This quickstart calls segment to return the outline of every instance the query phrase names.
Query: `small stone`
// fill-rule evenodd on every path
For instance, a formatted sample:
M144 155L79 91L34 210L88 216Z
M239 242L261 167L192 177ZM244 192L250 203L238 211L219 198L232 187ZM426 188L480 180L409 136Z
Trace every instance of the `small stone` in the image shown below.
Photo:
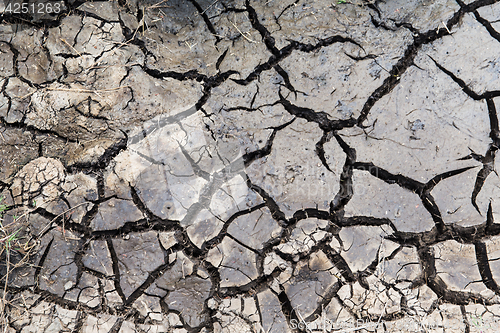
M332 238L332 240L329 245L333 250L337 252L341 252L342 248L339 242L336 238Z
M209 277L208 273L204 270L199 268L197 271L197 275L202 278L205 279L209 278Z
M165 250L167 250L176 244L177 244L177 240L175 238L175 232L171 231L173 232L160 232L159 235L159 239L161 244Z
M173 326L178 325L182 325L182 323L178 315L174 313L169 313L167 317L170 325Z
M219 305L217 301L213 298L210 298L207 302L208 309L209 308L213 310L217 309Z

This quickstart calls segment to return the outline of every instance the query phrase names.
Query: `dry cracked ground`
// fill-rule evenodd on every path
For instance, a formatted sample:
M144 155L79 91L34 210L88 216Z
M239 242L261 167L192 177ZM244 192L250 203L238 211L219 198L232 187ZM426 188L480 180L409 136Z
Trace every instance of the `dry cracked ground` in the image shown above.
M94 2L63 0L58 14L14 14L3 3L0 33L0 191L3 205L1 271L2 332L475 332L496 332L500 321L500 180L494 166L500 138L497 108L500 104L500 2L493 0L435 0L337 1L309 0L189 0Z

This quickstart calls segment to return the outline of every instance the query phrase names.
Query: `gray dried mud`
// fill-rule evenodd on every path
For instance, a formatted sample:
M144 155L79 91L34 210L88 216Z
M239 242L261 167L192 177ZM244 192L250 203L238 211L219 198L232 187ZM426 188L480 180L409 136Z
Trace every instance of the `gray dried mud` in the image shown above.
M1 294L5 317L3 332L348 332L494 332L500 320L500 181L494 165L500 139L497 110L500 94L500 5L497 0L455 1L308 1L194 0L91 2L64 0L61 15L27 17L3 13L0 30L0 193L10 210L3 216L3 225L22 220L19 236L35 245L25 263L16 266L27 252L16 248L0 257Z

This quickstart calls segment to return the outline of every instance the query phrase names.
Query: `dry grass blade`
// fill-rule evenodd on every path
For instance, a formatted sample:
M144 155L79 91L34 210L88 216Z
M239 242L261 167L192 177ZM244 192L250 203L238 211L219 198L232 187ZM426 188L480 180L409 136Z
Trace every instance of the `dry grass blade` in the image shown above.
M104 92L109 92L116 91L121 89L130 88L130 86L123 86L119 87L106 89L95 90L87 89L67 88L47 88L48 91L63 91L67 92L86 93L91 93L98 94Z
M240 30L236 25L236 24L230 21L229 21L236 29L240 34L243 37L248 41L252 43L257 43L257 42L251 39L245 35L245 33Z
M29 259L36 244L31 237L27 238L19 235L25 226L20 225L22 218L27 216L35 210L29 210L19 216L13 216L13 221L7 224L4 224L4 213L9 210L8 205L2 203L5 197L0 197L0 256L2 259L1 265L5 267L5 274L1 277L0 281L3 281L3 287L0 289L2 293L0 300L0 325L3 329L0 333L5 332L8 327L7 312L6 307L11 302L7 299L9 278L13 270L29 265ZM16 262L12 262L12 249L23 256L21 259L16 258Z

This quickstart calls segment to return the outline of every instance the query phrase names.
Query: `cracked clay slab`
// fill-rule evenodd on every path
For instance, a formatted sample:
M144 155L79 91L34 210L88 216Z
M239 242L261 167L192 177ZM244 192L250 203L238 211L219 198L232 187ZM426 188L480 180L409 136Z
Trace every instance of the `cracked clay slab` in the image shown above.
M221 332L494 332L500 319L499 180L496 166L500 137L499 119L500 7L499 0L371 1L135 0L114 2L62 0L59 13L36 14L11 12L5 4L0 4L0 212L0 327L9 332ZM47 9L54 3L27 1Z

